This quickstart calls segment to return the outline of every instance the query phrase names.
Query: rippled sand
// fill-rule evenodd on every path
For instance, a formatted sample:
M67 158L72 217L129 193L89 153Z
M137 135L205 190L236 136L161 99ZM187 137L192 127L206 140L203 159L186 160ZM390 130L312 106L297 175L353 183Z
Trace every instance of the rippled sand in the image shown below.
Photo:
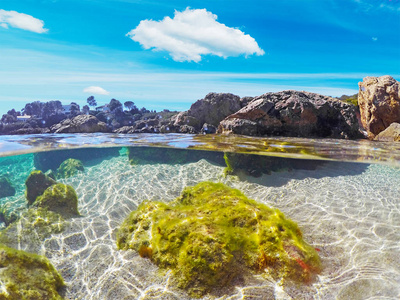
M127 215L144 199L170 201L179 195L184 187L206 180L223 182L242 191L249 197L278 208L300 225L306 241L319 249L324 269L315 283L309 286L293 286L282 289L278 283L255 276L238 283L232 290L221 290L221 295L208 296L202 299L216 298L221 299L399 299L400 293L400 170L378 165L374 165L328 162L314 171L303 170L275 173L258 178L242 177L242 181L235 177L222 177L223 169L204 160L184 165L172 165L162 164L129 166L127 156L123 155L86 168L84 173L62 181L73 186L78 194L81 217L71 220L65 231L46 240L41 250L61 273L67 283L66 298L91 300L106 299L191 299L186 294L171 285L169 274L162 273L149 260L141 258L135 251L118 251L115 244L116 230Z

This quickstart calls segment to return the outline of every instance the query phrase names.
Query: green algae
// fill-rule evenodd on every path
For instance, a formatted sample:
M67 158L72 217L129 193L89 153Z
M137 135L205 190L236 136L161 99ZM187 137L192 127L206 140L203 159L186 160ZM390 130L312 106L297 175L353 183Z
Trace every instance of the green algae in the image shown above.
M171 269L176 283L179 287L185 289L193 296L200 296L211 291L218 286L227 286L236 278L249 273L267 273L274 278L309 283L321 269L320 261L316 250L303 240L301 232L296 223L288 219L277 209L271 208L248 198L238 190L230 188L220 183L203 182L193 187L186 188L179 197L169 204L158 202L144 202L125 219L117 234L117 245L120 250L134 249L143 257L148 257L162 269Z
M46 257L10 248L0 244L0 300L14 300L18 299L25 300L63 300L58 291L65 285L63 279Z
M81 161L77 159L70 158L61 163L61 164L57 170L57 178L68 178L74 176L80 172L84 171L84 167L82 162Z

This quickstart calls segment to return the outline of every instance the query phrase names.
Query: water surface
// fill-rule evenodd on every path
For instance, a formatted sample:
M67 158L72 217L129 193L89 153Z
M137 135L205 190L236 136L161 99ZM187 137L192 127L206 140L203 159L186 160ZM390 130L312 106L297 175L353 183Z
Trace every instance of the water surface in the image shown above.
M80 157L86 169L77 175L57 181L73 186L78 195L80 217L70 220L62 233L54 234L42 242L20 239L15 242L15 248L46 255L68 283L63 296L70 299L191 299L186 293L173 286L169 273L161 274L156 266L133 251L119 251L116 247L116 231L126 216L144 200L172 201L184 188L206 180L225 183L244 192L246 196L281 210L285 215L298 223L307 242L320 250L323 269L315 282L308 286L280 286L278 282L257 275L235 284L233 289L221 290L219 294L205 296L204 299L400 299L400 146L393 143L377 143L365 141L323 140L285 138L272 139L236 137L177 135L124 135L73 134L69 135L0 136L0 175L8 175L16 190L15 196L0 198L0 205L22 212L26 207L24 182L32 170L56 165L66 157ZM276 169L256 177L240 171L238 176L224 176L225 165L219 159L224 151L255 154L283 159L305 159L294 168ZM187 161L151 161L130 165L126 148L132 146L186 149L191 153L200 149L214 151L217 159L191 159Z

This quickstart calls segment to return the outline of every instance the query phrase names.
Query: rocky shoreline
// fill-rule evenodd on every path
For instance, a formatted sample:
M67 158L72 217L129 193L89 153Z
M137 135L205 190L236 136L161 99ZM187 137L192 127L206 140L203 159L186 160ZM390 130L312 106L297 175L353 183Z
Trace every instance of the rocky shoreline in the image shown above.
M377 135L394 123L400 122L400 93L399 82L389 76L367 77L359 83L358 106L330 97L308 92L290 90L273 93L268 93L255 97L241 97L228 93L210 93L201 99L192 104L189 110L181 112L171 112L167 110L158 113L154 112L146 115L132 116L120 109L106 113L96 113L92 111L86 114L79 114L69 118L65 117L60 122L46 126L47 122L31 122L7 124L0 124L0 134L78 133L111 132L120 134L141 133L179 133L202 134L237 134L251 136L272 136L322 138L359 139L367 138L372 139L380 139L383 134ZM399 134L399 126L392 126L389 134L394 136L384 137L385 141L396 140Z

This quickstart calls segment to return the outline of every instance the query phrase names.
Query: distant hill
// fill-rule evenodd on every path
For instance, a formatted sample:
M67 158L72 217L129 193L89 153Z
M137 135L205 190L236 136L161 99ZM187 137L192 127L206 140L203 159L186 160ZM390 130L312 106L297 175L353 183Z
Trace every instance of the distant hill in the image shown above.
M358 93L353 95L347 96L349 95L343 95L340 97L338 97L338 99L347 103L352 104L356 106L358 106Z

